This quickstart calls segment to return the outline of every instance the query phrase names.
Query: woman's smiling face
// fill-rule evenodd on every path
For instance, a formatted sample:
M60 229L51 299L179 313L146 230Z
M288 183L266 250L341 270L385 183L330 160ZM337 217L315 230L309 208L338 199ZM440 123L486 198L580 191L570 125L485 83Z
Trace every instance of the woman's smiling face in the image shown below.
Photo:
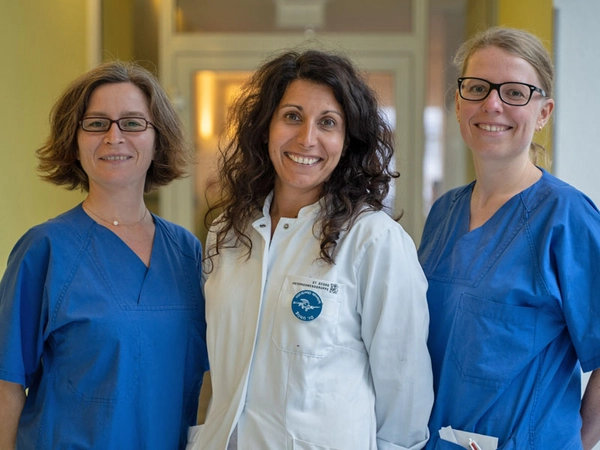
M497 159L510 158L527 155L536 127L543 126L549 118L554 105L553 100L542 97L538 92L534 92L530 102L524 106L512 106L502 102L496 90L492 90L483 101L469 101L462 99L456 91L456 113L464 141L477 157ZM488 47L476 51L469 59L464 76L484 79L493 83L520 82L540 87L540 81L533 66L523 59L502 49L495 47Z
M156 132L152 126L141 132L125 132L120 130L116 123L112 123L107 132L89 132L79 128L77 138L79 150L78 157L84 170L89 177L90 191L100 186L124 188L133 187L143 190L146 174L154 156ZM108 83L98 86L91 95L84 118L92 117L105 118L114 120L125 117L138 117L151 121L147 98L137 86L127 81L122 83Z
M268 146L270 158L276 171L275 194L301 196L308 199L308 204L313 203L320 198L323 183L328 179L340 160L344 148L345 134L345 123L344 112L328 86L300 79L290 83L272 117L269 129Z

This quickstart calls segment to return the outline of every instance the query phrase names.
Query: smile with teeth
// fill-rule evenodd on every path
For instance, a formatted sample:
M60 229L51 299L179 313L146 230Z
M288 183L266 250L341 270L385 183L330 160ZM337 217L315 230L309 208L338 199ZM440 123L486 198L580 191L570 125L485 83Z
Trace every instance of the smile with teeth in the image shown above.
M310 165L314 164L320 160L322 158L316 157L300 157L289 153L285 153L288 158L297 163L305 165Z
M128 156L108 156L100 158L101 160L110 161L121 161L126 160L131 158Z
M496 132L505 131L509 129L509 127L505 126L497 126L485 124L478 124L477 126L481 129L486 130L484 131Z

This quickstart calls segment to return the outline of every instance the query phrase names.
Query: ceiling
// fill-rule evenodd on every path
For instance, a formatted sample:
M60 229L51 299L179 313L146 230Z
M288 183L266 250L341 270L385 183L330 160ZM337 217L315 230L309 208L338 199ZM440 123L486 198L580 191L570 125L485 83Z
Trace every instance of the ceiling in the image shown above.
M302 31L309 28L324 32L355 32L359 33L378 32L410 32L411 5L413 0L232 0L227 2L220 0L177 0L178 14L180 18L180 32L271 32Z

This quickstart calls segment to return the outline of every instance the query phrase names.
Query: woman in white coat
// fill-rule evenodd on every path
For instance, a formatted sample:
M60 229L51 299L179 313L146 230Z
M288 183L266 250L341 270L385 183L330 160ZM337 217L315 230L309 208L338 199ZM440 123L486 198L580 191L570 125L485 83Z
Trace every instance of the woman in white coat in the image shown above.
M400 176L389 167L393 157L392 133L378 109L376 97L347 58L317 51L283 53L260 66L231 111L230 132L220 169L222 198L209 210L222 213L213 223L207 241L205 280L209 356L213 393L204 426L191 429L189 449L420 449L428 439L427 423L433 401L431 364L426 345L429 321L426 300L426 284L411 237L383 210L391 179Z

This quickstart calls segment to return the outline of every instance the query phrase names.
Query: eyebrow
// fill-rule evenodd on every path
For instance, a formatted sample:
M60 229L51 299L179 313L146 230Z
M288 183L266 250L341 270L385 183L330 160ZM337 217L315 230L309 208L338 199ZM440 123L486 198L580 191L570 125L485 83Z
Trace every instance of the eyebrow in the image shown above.
M143 113L139 111L125 111L124 113L120 115L121 118L126 117L139 117L144 118L148 116L148 114ZM85 114L86 117L109 117L108 113L97 111L87 111Z
M325 110L320 113L321 115L330 114L335 114L341 117L342 118L344 118L344 114L341 112L337 110ZM282 109L288 107L292 107L297 109L301 111L303 111L303 107L302 106L290 103L286 103L288 104L284 104L280 105L279 109Z

